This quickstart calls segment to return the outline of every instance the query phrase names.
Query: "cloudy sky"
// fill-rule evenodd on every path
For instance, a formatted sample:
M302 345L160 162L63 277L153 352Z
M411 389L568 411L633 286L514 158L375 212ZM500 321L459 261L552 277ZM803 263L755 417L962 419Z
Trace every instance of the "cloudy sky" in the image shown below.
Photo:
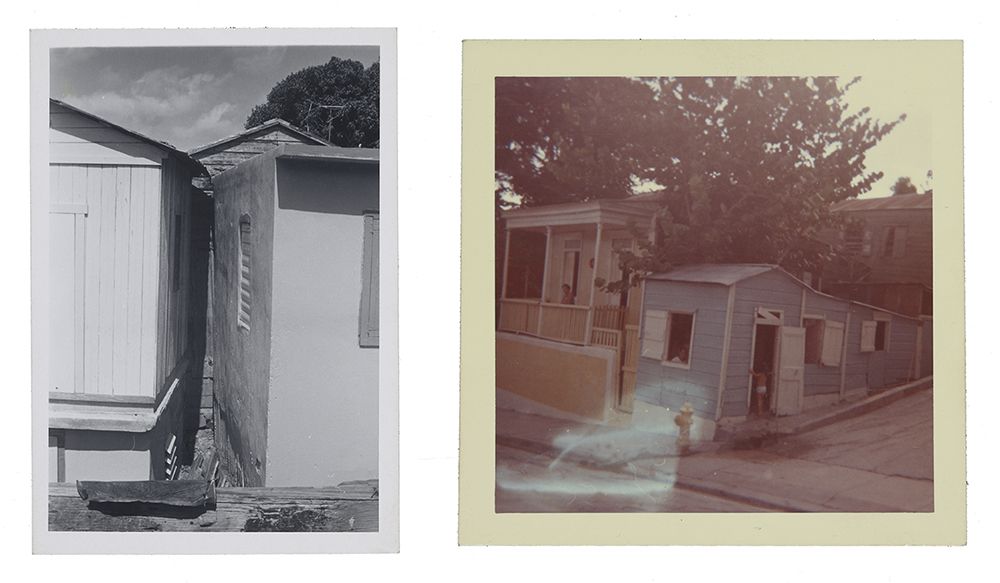
M360 61L365 67L378 61L378 47L297 47L152 47L52 49L50 56L50 95L120 125L185 150L208 143L241 131L253 106L264 102L271 88L288 75L307 66L323 64L333 56Z

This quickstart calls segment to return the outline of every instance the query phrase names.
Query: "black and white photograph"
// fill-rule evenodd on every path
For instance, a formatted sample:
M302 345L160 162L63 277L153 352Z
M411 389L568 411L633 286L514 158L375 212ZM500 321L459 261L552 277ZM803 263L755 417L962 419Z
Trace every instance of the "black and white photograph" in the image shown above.
M80 37L69 36L72 46L60 46L60 34L47 35L48 90L47 109L47 189L33 192L33 212L45 215L47 248L32 258L46 278L35 304L35 324L45 332L44 375L35 377L35 391L45 394L48 442L47 531L117 531L379 533L395 538L395 443L387 443L381 416L395 407L395 316L382 303L395 301L395 243L394 228L395 193L385 175L394 176L394 126L381 124L385 97L384 61L395 62L392 34L332 31L279 37L262 34L247 45L199 46L196 37L172 46L119 45L122 37L108 34L113 46L79 45Z

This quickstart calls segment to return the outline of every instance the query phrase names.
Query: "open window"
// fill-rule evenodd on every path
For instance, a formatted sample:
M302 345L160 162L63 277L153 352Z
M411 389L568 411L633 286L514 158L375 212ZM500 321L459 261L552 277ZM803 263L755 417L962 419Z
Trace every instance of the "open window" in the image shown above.
M694 323L694 313L676 312L670 311L668 315L667 326L667 342L664 362L669 365L686 368L690 368Z
M655 310L646 310L644 316L641 349L641 356L660 360L664 365L682 368L690 368L695 314L690 312Z
M805 330L804 361L807 364L820 364L824 345L825 319L819 317L809 316L803 317L803 326Z
M905 255L907 228L903 226L889 226L885 228L885 234L882 252L882 257L888 257L899 258Z
M863 321L861 331L861 352L876 352L888 350L890 326L891 322L887 315L876 313L875 320Z

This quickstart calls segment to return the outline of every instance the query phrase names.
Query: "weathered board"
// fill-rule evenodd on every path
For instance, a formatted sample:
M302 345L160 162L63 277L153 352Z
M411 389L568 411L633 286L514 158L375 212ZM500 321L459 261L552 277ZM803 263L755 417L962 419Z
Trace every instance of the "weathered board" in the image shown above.
M378 484L377 479L357 482L348 482L335 487L317 488L217 488L215 507L183 508L161 505L114 505L110 508L90 504L79 497L75 484L49 484L49 531L169 531L226 532L376 532L378 528Z

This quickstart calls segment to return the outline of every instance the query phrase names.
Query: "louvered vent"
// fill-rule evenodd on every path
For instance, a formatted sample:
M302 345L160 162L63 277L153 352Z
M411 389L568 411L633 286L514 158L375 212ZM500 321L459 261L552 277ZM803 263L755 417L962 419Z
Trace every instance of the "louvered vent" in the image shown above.
M251 225L249 217L245 215L240 219L240 229L239 262L240 266L239 285L238 318L238 326L248 331L250 327L250 304L251 298L250 283L251 255L252 251L251 240Z

